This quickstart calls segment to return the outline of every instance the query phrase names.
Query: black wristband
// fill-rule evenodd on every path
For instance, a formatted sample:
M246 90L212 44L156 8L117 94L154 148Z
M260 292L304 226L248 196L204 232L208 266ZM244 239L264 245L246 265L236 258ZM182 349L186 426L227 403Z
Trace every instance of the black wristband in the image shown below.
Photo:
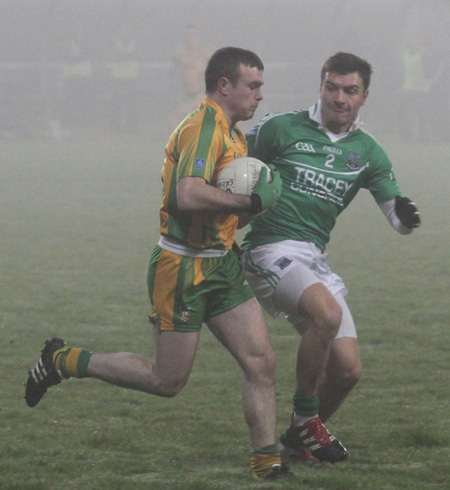
M251 203L251 204L249 212L250 214L254 215L258 214L262 212L262 202L260 196L257 194L253 193L250 195Z

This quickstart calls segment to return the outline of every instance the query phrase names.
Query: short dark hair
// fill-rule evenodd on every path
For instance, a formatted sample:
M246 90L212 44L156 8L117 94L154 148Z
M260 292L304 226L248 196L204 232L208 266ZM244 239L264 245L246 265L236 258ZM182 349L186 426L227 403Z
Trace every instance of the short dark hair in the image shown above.
M365 60L351 53L339 52L327 59L322 68L321 75L321 85L324 80L327 72L339 73L337 74L345 75L356 72L361 76L365 91L369 88L372 71L371 65Z
M251 51L240 48L232 47L225 47L216 51L209 60L205 72L205 84L207 93L213 93L217 87L217 83L220 78L225 77L230 81L233 86L236 84L240 76L239 66L242 64L249 67L256 67L263 72L264 66L262 61L256 54Z

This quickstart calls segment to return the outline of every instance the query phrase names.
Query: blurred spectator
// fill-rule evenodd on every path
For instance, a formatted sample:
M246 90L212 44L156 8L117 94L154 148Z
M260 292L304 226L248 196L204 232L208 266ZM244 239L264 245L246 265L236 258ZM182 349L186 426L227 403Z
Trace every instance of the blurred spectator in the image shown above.
M195 26L191 25L185 27L183 41L182 45L178 49L175 54L174 61L181 74L182 88L182 100L174 116L174 125L178 124L180 119L199 105L204 96L204 71L208 60L212 52L200 39Z
M64 47L63 58L57 101L58 105L57 109L58 119L53 126L53 136L58 137L69 132L92 125L96 117L94 91L92 56L89 42L85 32L85 27L83 23L79 22L74 25L73 35Z
M431 78L427 66L426 50L423 36L419 35L410 35L403 50L402 57L403 76L401 113L402 123L402 130L405 136L409 139L416 139L421 134L428 131L428 123L423 117L424 111L427 107L430 101Z
M430 119L432 118L433 130L433 139L442 142L447 142L450 129L450 102L448 92L448 82L450 78L450 52L447 47L442 47L436 55L436 67L435 74L431 81L431 101L429 109Z
M122 25L119 29L116 37L113 42L112 62L110 65L110 87L108 103L110 107L110 125L115 132L129 132L133 133L137 131L139 124L138 107L139 109L139 88L140 66L136 40L132 29L126 25Z

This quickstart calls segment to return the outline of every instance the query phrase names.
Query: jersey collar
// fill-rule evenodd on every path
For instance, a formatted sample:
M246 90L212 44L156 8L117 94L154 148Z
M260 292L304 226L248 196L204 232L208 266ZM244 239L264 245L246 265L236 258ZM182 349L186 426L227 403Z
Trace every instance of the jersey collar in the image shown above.
M213 100L205 96L202 102L202 105L208 105L214 108L219 115L222 122L229 130L229 127L228 122L223 109L220 105Z
M341 139L348 135L349 133L358 129L362 129L364 125L359 115L355 119L350 127L348 132L337 134L332 133L322 126L321 103L320 98L314 105L310 107L309 111L309 115L310 119L317 123L328 135L334 142Z
M233 142L236 142L236 132L241 132L240 128L236 124L232 127L230 127L224 111L222 107L217 103L211 99L205 96L202 102L202 105L209 105L215 109L219 116L219 120L223 127L225 132L230 135Z

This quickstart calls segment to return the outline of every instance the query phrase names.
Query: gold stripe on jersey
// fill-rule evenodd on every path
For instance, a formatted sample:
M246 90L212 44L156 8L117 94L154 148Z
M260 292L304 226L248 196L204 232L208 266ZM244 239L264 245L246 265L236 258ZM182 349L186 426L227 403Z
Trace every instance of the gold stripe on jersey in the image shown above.
M203 178L213 186L221 169L234 159L247 155L247 147L244 135L236 126L230 131L226 117L219 105L206 97L199 108L183 120L171 136L165 150L165 158L162 172L163 184L163 200L160 212L160 230L161 234L193 247L202 248L230 249L233 243L238 222L237 215L215 215L211 213L183 213L178 209L176 194L176 182L181 178L188 176Z

